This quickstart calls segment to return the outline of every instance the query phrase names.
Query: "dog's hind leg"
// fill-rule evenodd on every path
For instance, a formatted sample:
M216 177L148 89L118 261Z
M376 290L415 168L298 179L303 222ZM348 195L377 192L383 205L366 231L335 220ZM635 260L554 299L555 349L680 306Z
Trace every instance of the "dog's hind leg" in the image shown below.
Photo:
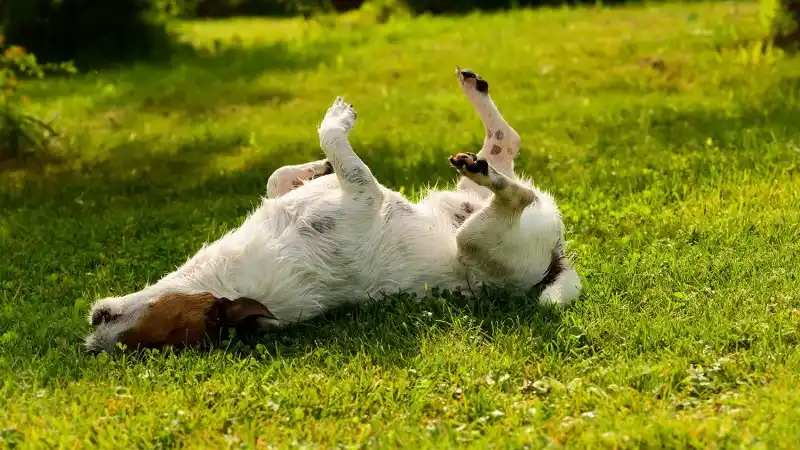
M357 156L348 140L348 133L353 128L357 115L352 106L343 102L342 97L338 97L328 110L318 130L321 147L330 163L343 191L350 193L369 193L375 196L381 196L381 187L366 164Z
M302 185L306 182L319 177L333 173L333 166L328 160L320 160L304 164L283 166L272 173L267 183L267 194L268 198L277 198Z
M520 141L520 136L505 120L489 95L489 86L487 82L470 70L463 70L456 68L457 79L462 90L477 112L484 126L484 141L478 156L489 161L496 170L507 176L513 176L513 161L519 149ZM461 180L465 184L469 184L469 179Z
M565 306L580 293L581 285L579 277L564 254L562 225L556 208L546 206L552 200L547 194L536 191L528 185L499 172L488 161L473 154L463 153L450 158L451 164L459 170L464 177L492 192L493 196L485 207L467 219L457 232L456 237L459 255L467 263L477 267L491 278L524 285L527 281L538 280L538 285L544 289L539 298L541 304ZM531 267L530 261L548 261L548 266Z

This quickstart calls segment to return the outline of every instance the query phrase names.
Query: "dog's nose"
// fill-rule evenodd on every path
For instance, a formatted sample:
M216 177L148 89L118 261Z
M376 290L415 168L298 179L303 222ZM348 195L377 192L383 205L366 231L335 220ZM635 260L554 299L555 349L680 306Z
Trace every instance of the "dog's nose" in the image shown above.
M97 347L88 347L84 349L85 354L92 356L96 356L102 353L102 349Z
M104 323L110 323L114 321L119 318L119 314L112 314L108 309L104 308L99 308L92 313L91 322L92 326L96 327Z

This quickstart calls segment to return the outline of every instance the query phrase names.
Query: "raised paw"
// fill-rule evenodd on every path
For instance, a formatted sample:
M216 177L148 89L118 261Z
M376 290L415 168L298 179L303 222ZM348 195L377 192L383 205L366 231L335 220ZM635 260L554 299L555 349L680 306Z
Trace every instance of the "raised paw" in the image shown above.
M472 174L479 174L487 176L489 172L489 164L485 159L481 158L474 154L470 153L460 153L450 158L450 163L464 175L469 177Z
M462 88L465 92L476 91L484 94L488 94L489 90L488 82L482 79L479 75L468 69L460 69L457 65L456 70L456 74Z
M344 102L343 97L339 96L330 107L327 111L319 130L328 129L341 128L349 132L353 127L357 118L357 114L352 105Z

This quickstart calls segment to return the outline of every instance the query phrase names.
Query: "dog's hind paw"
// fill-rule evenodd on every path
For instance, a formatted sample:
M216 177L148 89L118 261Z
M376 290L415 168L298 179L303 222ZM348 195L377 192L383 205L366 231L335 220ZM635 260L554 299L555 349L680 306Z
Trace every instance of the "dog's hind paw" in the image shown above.
M487 81L482 79L479 75L468 69L461 69L456 66L456 73L459 83L464 91L468 93L471 91L476 91L483 94L488 94L489 90L489 86Z

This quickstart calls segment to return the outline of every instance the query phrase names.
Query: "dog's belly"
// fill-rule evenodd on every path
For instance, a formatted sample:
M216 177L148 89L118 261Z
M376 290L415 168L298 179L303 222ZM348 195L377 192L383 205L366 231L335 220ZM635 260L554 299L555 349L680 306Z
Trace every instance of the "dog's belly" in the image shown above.
M321 288L329 297L336 298L341 302L357 302L366 298L377 298L402 291L423 294L426 288L438 287L452 289L458 286L466 287L463 270L458 263L455 239L449 222L422 214L396 194L392 193L382 200L382 205L363 205L363 199L345 199L343 203L328 205L322 204L308 211L299 222L298 233L305 238L302 245L306 250L305 254L316 254L317 258L312 258ZM298 261L298 265L307 264L308 260Z
M246 222L237 233L247 242L247 262L236 268L239 290L264 303L278 319L289 322L302 321L345 303L355 303L401 292L411 292L421 295L429 288L455 289L467 287L464 269L457 261L457 249L451 223L443 218L427 214L406 201L397 193L387 191L382 199L369 199L363 194L345 195L339 190L327 186L316 189L316 181L292 192L285 202L268 200Z

